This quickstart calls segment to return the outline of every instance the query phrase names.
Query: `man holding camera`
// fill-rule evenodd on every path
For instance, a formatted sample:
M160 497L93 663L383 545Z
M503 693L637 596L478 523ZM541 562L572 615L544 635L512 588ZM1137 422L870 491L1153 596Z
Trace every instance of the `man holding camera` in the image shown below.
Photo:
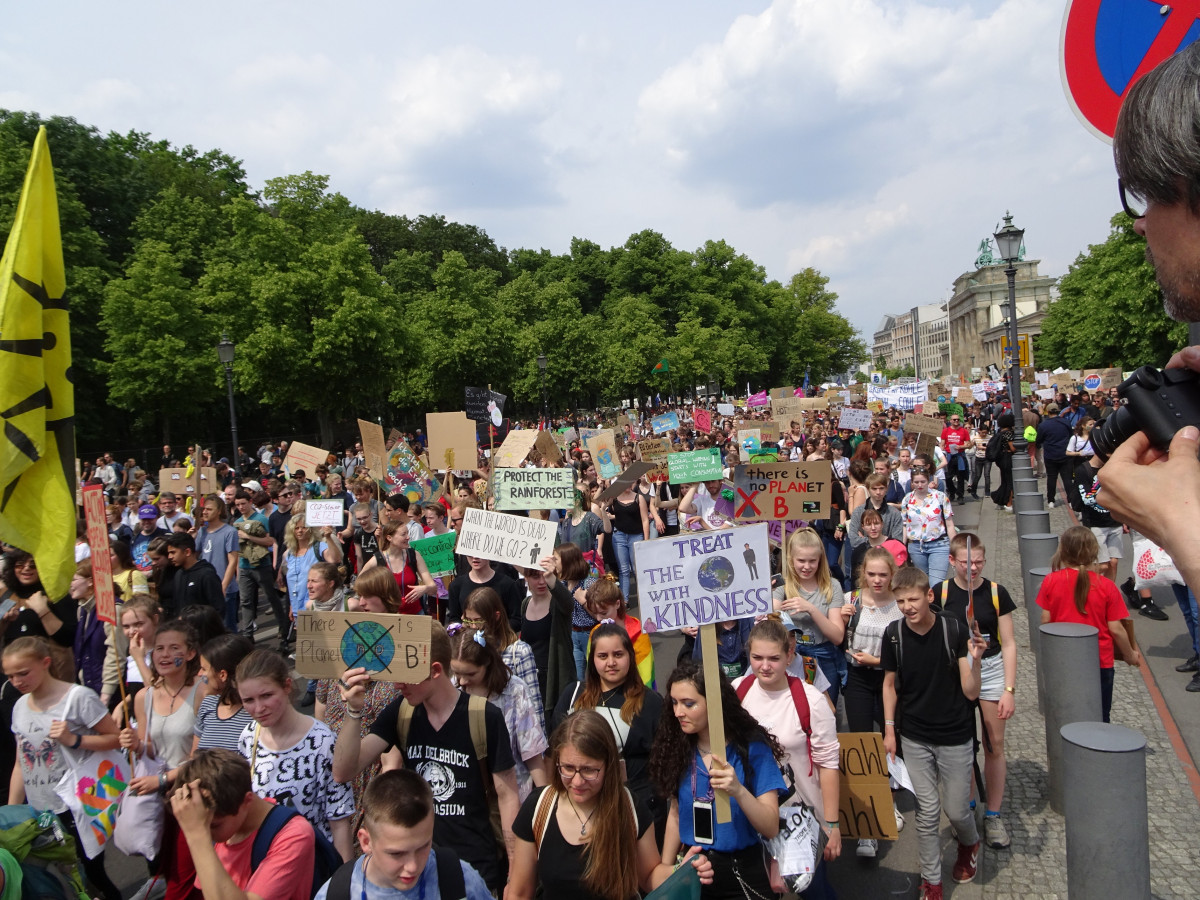
M1147 239L1147 257L1154 266L1168 316L1181 321L1200 321L1200 97L1195 88L1200 79L1200 43L1194 43L1163 62L1131 87L1120 112L1114 139L1114 155L1123 205L1135 221L1135 230ZM1167 453L1153 446L1144 432L1135 433L1116 448L1099 474L1101 501L1117 519L1141 532L1166 549L1194 593L1200 583L1200 459L1200 430L1189 424L1175 433ZM1200 345L1177 352L1166 365L1200 371Z

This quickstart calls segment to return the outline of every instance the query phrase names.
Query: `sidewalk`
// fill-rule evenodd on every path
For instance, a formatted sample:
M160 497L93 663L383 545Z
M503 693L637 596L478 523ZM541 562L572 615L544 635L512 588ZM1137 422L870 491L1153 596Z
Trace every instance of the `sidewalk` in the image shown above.
M1004 815L1013 839L1010 849L999 851L985 849L978 881L987 900L1014 900L1034 897L1049 900L1067 900L1064 820L1048 806L1044 721L1037 708L1033 655L1028 643L1029 623L1025 614L1015 516L995 511L990 501L962 505L961 526L968 525L967 519L978 520L977 530L988 551L985 574L1007 586L1018 608L1013 616L1018 646L1018 689L1016 711L1006 730L1008 770ZM1195 835L1200 834L1200 805L1142 672L1119 663L1116 667L1112 722L1138 730L1147 738L1147 782L1150 823L1150 857L1153 896L1158 900L1193 900L1200 891L1200 856L1195 849ZM1067 510L1060 506L1050 512L1052 529L1059 534L1074 523ZM1169 606L1173 626L1182 630L1177 607ZM1140 633L1147 620L1133 616ZM1119 820L1111 827L1121 829Z

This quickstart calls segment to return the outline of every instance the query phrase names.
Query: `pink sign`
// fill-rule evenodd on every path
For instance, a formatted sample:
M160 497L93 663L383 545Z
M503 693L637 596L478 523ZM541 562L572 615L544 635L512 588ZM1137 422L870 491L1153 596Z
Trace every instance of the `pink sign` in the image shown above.
M708 410L698 409L693 413L694 424L697 431L704 433L710 432L712 427L711 414Z

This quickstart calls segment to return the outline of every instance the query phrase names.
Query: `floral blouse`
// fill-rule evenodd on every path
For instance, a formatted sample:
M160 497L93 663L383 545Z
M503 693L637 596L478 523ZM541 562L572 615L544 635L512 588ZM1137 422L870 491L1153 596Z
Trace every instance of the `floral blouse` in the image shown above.
M936 489L930 488L922 501L917 499L915 492L911 492L903 498L902 510L906 540L911 542L932 541L948 536L946 521L954 516L949 499L944 493Z

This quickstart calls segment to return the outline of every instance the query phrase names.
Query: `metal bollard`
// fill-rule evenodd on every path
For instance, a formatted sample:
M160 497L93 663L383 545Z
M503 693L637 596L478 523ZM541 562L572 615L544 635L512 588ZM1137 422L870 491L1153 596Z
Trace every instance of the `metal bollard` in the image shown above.
M1041 644L1040 624L1042 609L1037 605L1036 598L1042 582L1052 571L1049 567L1027 569L1024 578L1024 603L1029 631L1029 640L1035 663L1037 691L1037 701L1039 713L1045 715L1045 696L1044 669L1040 662Z
M1044 497L1040 491L1032 491L1027 490L1015 492L1013 502L1014 510L1018 513L1026 511L1040 511L1044 509ZM1049 531L1049 521L1047 517L1046 527L1044 531ZM1017 533L1021 533L1019 529Z
M1068 898L1120 897L1124 900L1151 900L1151 889L1148 844L1148 806L1146 776L1146 738L1139 732L1122 726L1090 722L1078 722L1061 727Z
M1048 533L1050 528L1049 511L1039 509L1016 511L1017 529L1017 534Z
M1014 473L1013 487L1014 493L1021 492L1036 492L1041 493L1037 479L1031 477L1027 474L1023 475L1018 473Z
M1078 722L1100 722L1102 718L1098 641L1098 630L1095 626L1061 622L1040 626L1040 668L1044 673L1045 695L1045 719L1050 807L1061 815L1064 811L1064 800L1061 727Z
M1022 570L1033 568L1049 567L1058 545L1058 535L1050 533L1031 533L1019 536L1019 548Z

